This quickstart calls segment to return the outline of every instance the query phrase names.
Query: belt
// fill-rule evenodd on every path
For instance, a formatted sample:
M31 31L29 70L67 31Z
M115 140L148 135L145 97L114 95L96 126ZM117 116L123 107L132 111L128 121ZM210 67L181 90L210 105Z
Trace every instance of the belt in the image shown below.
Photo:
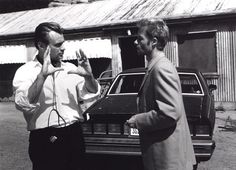
M80 125L80 122L79 121L76 121L72 122L68 124L66 125L68 126L59 126L61 127L57 126L52 126L44 128L32 130L29 132L33 134L36 133L43 133L53 130L57 131L58 129L58 131L63 130L69 129L74 127Z
M52 127L41 128L43 129L38 129L30 131L30 139L29 139L31 142L31 139L38 140L42 140L43 138L50 139L51 142L53 143L55 139L56 139L61 136L68 135L74 132L75 132L75 129L78 129L81 134L82 134L82 129L79 121L74 122L74 123L67 126L61 127L59 128L58 126L57 128L50 126ZM78 131L76 130L76 134Z

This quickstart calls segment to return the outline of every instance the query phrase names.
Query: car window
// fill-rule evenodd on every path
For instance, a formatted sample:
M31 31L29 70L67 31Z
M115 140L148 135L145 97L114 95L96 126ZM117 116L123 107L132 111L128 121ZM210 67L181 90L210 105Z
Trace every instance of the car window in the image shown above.
M192 73L179 73L180 81L181 81L182 93L185 94L203 94L202 88L200 84L196 74Z
M145 74L123 74L117 77L117 78L111 87L109 94L123 94L134 93L138 93L138 91L142 82L144 75Z
M138 91L142 82L144 75L144 73L131 73L127 74L122 74L117 77L111 87L108 93L109 94L134 94L138 93ZM194 73L179 73L180 81L181 81L182 93L187 95L191 94L190 95L194 94L195 95L202 95L203 93L203 91L198 78L196 74Z

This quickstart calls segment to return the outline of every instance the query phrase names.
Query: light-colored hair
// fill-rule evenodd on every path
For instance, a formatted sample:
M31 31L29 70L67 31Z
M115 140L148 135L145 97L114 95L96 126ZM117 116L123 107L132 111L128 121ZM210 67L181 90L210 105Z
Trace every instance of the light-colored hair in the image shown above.
M163 51L164 48L168 40L169 36L169 29L165 22L161 19L143 19L137 23L138 30L141 31L145 31L146 36L150 39L156 38L158 41L156 45L156 48L159 50Z

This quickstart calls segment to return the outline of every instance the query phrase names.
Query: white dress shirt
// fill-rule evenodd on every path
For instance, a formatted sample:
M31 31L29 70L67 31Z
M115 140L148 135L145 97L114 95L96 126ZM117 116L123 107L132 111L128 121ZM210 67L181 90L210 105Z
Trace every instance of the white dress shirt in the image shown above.
M41 70L42 66L38 61L30 61L22 66L18 69L13 80L13 85L14 89L15 99L16 108L23 112L25 119L27 123L27 129L30 130L45 128L45 127L52 126L58 127L63 126L71 124L76 121L83 121L82 110L81 106L79 102L81 101L86 102L86 101L90 102L98 97L100 93L100 86L97 81L98 86L98 90L96 94L88 92L85 86L85 82L84 78L78 75L74 74L68 74L68 71L77 69L77 67L70 63L64 63L63 61L61 67L65 70L55 72L53 79L53 75L49 75L44 82L43 87L40 93L38 102L34 104L29 103L28 94L29 87L33 84ZM56 108L61 118L51 109Z

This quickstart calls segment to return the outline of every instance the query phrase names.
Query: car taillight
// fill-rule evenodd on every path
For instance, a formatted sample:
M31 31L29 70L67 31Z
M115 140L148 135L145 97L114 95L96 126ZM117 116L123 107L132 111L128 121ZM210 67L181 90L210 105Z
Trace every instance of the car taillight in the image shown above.
M126 125L124 123L124 135L129 135L129 132L130 128Z
M90 123L83 123L82 125L82 129L84 134L92 134L92 127Z
M94 134L106 134L106 124L100 123L95 123L94 126Z
M196 125L195 128L195 136L210 136L210 127L207 125Z
M121 134L121 128L120 124L108 124L108 134Z

